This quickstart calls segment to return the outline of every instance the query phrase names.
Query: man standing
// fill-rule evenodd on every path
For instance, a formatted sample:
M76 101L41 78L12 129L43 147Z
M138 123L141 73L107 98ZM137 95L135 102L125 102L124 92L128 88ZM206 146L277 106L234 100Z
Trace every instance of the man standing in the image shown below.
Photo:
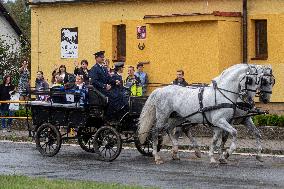
M112 88L111 85L111 78L109 74L107 69L105 68L103 64L104 62L104 55L105 51L99 51L94 54L95 56L96 63L91 69L89 73L89 76L91 79L90 85L91 84L97 89L105 95L107 96L107 94L110 90Z
M184 71L182 70L177 70L177 78L171 83L175 85L184 86L182 87L188 86L188 83L185 81L184 76Z
M133 66L129 66L128 69L128 76L125 81L125 86L128 90L129 88L130 95L128 96L142 96L143 91L142 91L140 78L134 74L135 71ZM139 90L140 88L140 92Z
M172 84L177 85L184 87L188 86L188 83L185 81L184 76L184 71L182 70L177 70L177 77L172 83ZM176 137L182 138L182 132L181 127L176 127L175 133Z
M135 76L139 77L142 87L142 95L145 95L146 93L148 81L148 77L147 73L143 72L143 65L142 63L138 63L137 68L137 72L135 72Z

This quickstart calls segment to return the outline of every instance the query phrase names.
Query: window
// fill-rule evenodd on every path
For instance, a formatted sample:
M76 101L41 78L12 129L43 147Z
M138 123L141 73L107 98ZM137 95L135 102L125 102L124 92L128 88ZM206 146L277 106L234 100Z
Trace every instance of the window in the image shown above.
M125 61L126 53L126 25L122 24L123 25L118 25L117 28L117 59L121 61Z
M267 39L267 20L255 20L255 55L256 57L254 58L262 59L266 59L268 56Z

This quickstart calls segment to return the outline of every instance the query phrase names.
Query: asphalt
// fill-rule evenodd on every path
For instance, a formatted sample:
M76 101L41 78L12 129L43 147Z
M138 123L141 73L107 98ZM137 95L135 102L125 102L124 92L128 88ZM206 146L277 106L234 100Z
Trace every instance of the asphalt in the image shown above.
M0 142L0 154L1 158L0 165L0 170L1 174L9 175L14 174L35 177L42 177L52 179L85 180L132 185L151 186L168 189L175 188L181 189L184 188L199 188L203 189L216 188L226 189L237 188L250 188L248 189L271 188L276 189L284 188L284 159L276 156L269 157L265 157L263 163L256 161L254 157L241 155L234 155L230 157L227 165L210 164L207 154L203 154L201 159L195 159L193 153L185 152L181 152L181 161L172 161L169 151L162 151L161 154L166 163L159 165L155 165L153 158L142 156L137 150L124 148L120 156L114 162L104 162L97 160L95 154L84 152L78 145L63 145L59 153L53 157L43 157L37 150L34 143Z
M0 140L17 141L32 141L34 140L30 137L29 136L28 138L29 134L27 130L18 130L12 129L12 131L11 132L7 132L7 130L0 129ZM284 155L284 140L262 140L263 153L270 154ZM243 152L256 153L256 141L255 139L247 138L248 139L239 138L237 142L237 152ZM210 137L195 137L202 150L207 150L211 143L212 138ZM179 138L180 148L181 149L191 149L191 143L190 141L187 137L183 136ZM163 142L165 146L171 146L171 143L168 137L166 137ZM230 137L225 147L229 147L231 141ZM74 141L71 142L74 143Z

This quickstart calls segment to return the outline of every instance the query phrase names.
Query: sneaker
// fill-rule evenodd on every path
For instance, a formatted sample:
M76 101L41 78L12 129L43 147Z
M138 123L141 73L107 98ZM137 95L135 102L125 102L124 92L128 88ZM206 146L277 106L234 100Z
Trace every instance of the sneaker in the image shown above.
M2 128L2 132L4 133L7 132L6 128Z
M7 132L11 132L11 129L9 128L8 127Z

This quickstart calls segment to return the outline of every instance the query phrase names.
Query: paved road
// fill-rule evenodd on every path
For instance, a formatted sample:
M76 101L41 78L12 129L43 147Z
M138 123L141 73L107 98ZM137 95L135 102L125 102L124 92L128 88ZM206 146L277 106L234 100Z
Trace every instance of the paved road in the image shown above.
M188 153L181 153L181 161L172 161L167 151L162 153L167 163L160 165L155 165L152 158L143 157L135 150L123 150L118 159L111 163L96 161L93 154L86 153L77 146L63 146L58 154L54 157L49 158L41 156L35 148L35 144L25 143L24 144L5 142L0 142L0 174L19 174L31 176L39 176L51 178L59 178L89 180L127 184L133 184L147 186L156 186L162 188L259 188L284 188L284 158L270 157L265 157L265 162L261 163L257 162L254 157L236 155L231 157L229 164L225 165L210 165L206 156L200 159L188 158L189 156L193 157L193 155Z

